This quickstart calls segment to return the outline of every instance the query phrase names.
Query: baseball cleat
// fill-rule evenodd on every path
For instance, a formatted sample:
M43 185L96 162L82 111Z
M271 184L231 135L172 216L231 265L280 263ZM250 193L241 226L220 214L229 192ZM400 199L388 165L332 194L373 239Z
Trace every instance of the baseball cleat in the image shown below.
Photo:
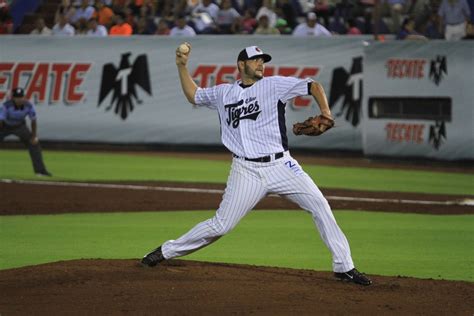
M351 270L343 273L341 273L335 272L334 275L337 279L348 282L350 282L362 285L367 286L372 284L372 281L366 276L362 273L361 273L356 269L355 268Z
M141 265L145 267L153 267L155 266L162 261L166 260L165 259L163 255L161 250L161 246L151 252L145 255L141 261Z

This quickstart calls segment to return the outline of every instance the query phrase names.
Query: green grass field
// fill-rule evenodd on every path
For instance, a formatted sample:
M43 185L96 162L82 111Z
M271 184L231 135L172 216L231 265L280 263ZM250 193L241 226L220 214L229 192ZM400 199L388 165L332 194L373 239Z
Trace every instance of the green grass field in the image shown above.
M213 216L212 211L184 212L80 214L28 216L0 216L0 237L1 269L69 259L88 258L138 258L167 239L175 239L198 222ZM474 231L474 216L437 216L363 212L336 211L336 218L350 241L354 259L360 269L372 274L413 276L425 278L438 278L473 281L474 254L472 250ZM231 233L212 245L185 258L187 259L322 270L331 270L331 261L329 252L322 243L309 215L303 212L285 211L270 211L266 212L251 212Z
M174 239L200 221L213 216L213 211L188 212L81 214L25 216L0 216L0 269L4 269L55 261L82 258L138 258L167 239ZM336 211L335 215L350 242L354 259L361 270L371 274L415 276L415 277L474 281L474 215L443 216L343 211ZM275 266L323 270L331 270L329 253L322 243L309 215L303 212L285 211L251 212L231 233L212 245L185 258L197 260ZM149 180L190 181L225 183L229 168L229 162L108 154L48 151L44 154L49 170L56 175L51 180L86 181ZM374 169L316 166L303 166L321 187L473 195L473 175ZM0 178L19 179L34 179L27 151L0 151Z
M230 161L220 161L159 157L118 154L68 152L50 151L44 153L45 158L48 168L54 175L53 180L96 181L116 181L121 180L138 181L149 180L222 183L226 182L230 167ZM304 169L320 187L340 188L360 190L409 192L474 195L474 176L470 174L432 172L411 170L407 171L399 170L343 167L321 166L309 166L303 165ZM0 154L0 178L35 179L27 152L23 150L2 150Z

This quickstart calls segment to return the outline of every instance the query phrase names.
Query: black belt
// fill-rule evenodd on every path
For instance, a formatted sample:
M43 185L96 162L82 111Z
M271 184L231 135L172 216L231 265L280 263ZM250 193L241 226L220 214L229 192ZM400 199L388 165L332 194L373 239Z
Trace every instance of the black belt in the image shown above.
M233 157L238 158L245 159L243 160L254 162L270 162L272 157L272 155L265 156L257 158L251 158L241 157L234 154L233 153ZM275 154L274 155L274 160L276 160L281 158L284 156L284 152L280 152Z

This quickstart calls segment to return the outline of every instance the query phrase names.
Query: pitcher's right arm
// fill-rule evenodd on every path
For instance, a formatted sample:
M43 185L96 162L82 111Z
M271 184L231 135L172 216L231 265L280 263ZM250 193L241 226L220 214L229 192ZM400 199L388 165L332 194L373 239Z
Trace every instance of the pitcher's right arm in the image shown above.
M181 84L184 93L187 99L191 104L195 104L195 94L198 87L192 78L187 68L187 64L190 52L191 52L191 46L188 42L184 43L189 47L189 52L185 53L179 52L179 46L176 50L176 63Z

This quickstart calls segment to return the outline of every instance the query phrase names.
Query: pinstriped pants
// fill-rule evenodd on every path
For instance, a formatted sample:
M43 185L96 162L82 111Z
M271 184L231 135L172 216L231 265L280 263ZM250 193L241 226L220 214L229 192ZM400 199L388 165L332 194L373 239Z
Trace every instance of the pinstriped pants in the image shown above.
M332 254L333 262L333 271L338 272L345 272L351 270L354 266L351 256L349 244L345 236L337 224L330 207L327 201L310 177L306 174L298 163L289 153L285 152L284 157L267 163L252 162L239 158L234 158L223 199L214 217L198 224L185 234L176 240L169 240L162 245L162 251L165 258L169 259L186 255L206 246L217 240L232 230L247 213L254 208L257 203L268 194L278 194L296 203L303 209L310 213L322 239Z

